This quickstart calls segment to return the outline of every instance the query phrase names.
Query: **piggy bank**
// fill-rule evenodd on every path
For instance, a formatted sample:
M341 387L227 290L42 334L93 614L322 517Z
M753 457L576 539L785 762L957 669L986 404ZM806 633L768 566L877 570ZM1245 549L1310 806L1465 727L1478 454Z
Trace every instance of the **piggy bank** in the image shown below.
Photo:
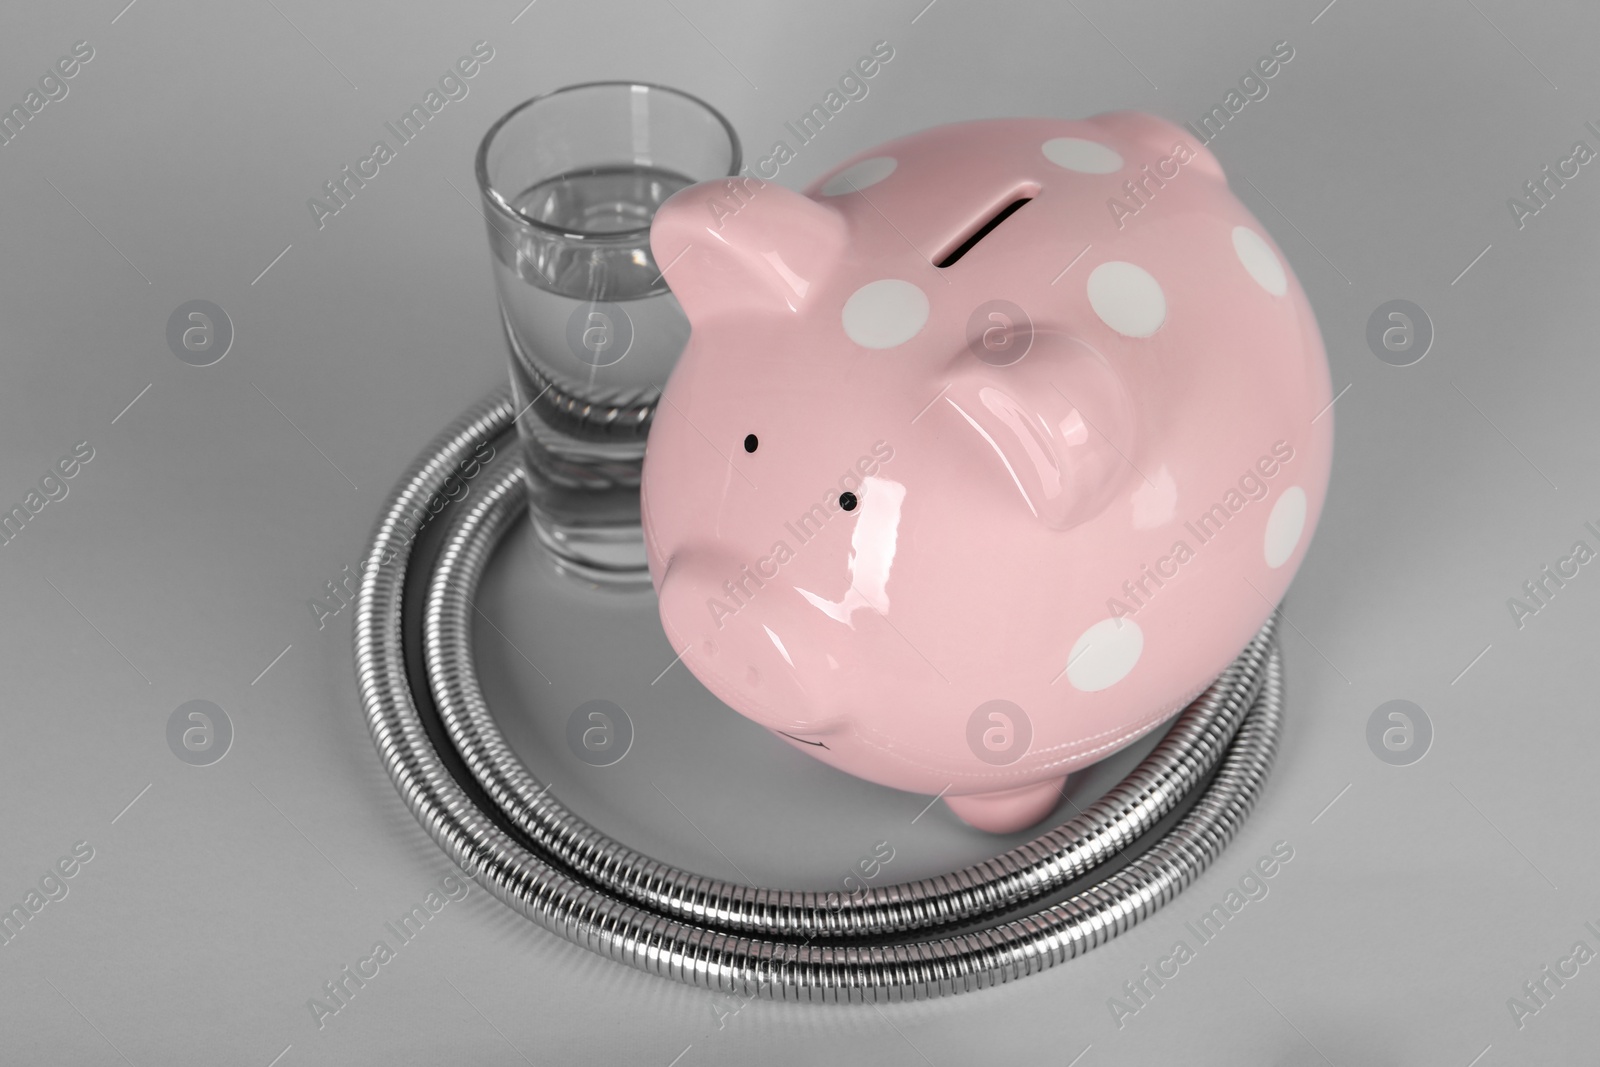
M1119 749L1175 715L1229 665L1279 603L1306 549L1326 494L1332 443L1329 370L1312 308L1266 228L1231 194L1217 159L1185 130L1150 116L1123 111L1086 120L990 120L936 127L880 146L824 177L803 195L751 176L690 186L669 199L653 221L651 248L692 329L653 419L643 470L642 511L649 565L665 632L689 669L722 701L813 758L891 788L940 797L961 820L994 833L1021 830L1053 810L1068 774Z

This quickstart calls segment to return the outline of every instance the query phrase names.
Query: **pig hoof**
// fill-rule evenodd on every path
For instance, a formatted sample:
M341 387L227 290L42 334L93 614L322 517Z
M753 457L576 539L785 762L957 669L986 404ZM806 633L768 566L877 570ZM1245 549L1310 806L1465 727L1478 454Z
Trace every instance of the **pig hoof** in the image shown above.
M1022 830L1038 822L1051 812L1061 798L1061 790L1067 778L1061 777L1010 790L992 793L945 797L945 802L956 816L969 825L993 833L1010 833Z

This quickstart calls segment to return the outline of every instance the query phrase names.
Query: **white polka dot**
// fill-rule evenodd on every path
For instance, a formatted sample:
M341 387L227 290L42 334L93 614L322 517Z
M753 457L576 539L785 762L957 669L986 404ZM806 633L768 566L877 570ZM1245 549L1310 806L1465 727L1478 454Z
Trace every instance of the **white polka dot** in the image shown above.
M1042 147L1043 154L1050 162L1067 169L1083 173L1102 174L1117 172L1123 165L1122 157L1115 150L1096 142L1072 137L1060 137L1046 141Z
M1167 308L1164 293L1156 279L1142 268L1124 261L1108 261L1096 267L1087 280L1087 295L1096 314L1116 332L1133 337L1149 337L1164 324Z
M1131 618L1108 618L1095 624L1083 633L1070 652L1066 670L1070 683L1080 691L1091 692L1106 689L1126 677L1140 658L1144 642L1142 631Z
M861 161L846 168L829 179L820 189L820 194L826 196L837 196L871 186L885 179L896 169L897 161L893 157L879 156Z
M914 337L926 322L929 314L929 302L922 290L912 283L897 279L882 279L860 287L845 303L842 314L843 329L851 340L864 347L878 349L894 347Z
M1287 488L1274 505L1267 521L1264 540L1265 559L1270 568L1278 568L1292 556L1300 541L1304 528L1307 511L1307 500L1304 492L1298 485Z
M1283 296L1287 290L1287 276L1283 266L1268 244L1258 233L1244 226L1235 226L1232 232L1233 246L1240 261L1250 275L1264 290L1275 296Z

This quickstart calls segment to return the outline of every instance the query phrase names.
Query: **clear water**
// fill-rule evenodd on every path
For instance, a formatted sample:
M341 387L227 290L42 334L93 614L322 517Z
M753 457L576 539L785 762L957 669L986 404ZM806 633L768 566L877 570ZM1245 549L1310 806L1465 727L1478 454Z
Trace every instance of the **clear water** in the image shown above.
M689 326L649 249L648 226L660 204L693 181L678 174L650 167L620 167L567 173L538 183L511 199L521 213L576 236L565 237L526 227L514 235L493 232L506 223L491 224L496 281L512 347L512 377L519 412L519 431L529 470L530 506L540 537L563 565L596 580L636 580L643 576L644 558L639 524L638 487L645 428L631 422L619 430L575 423L535 402L545 381L600 408L653 405L688 337Z
M694 182L683 175L653 167L633 166L594 169L565 173L538 183L512 198L513 207L533 219L582 236L580 241L552 242L532 279L535 284L574 298L619 301L641 299L667 291L649 248L648 227L658 208L672 195Z
M608 235L647 229L656 211L671 195L693 183L693 179L665 169L636 164L576 170L542 180L516 196L512 203L522 214L559 228L587 236Z
M496 279L503 309L519 347L536 370L568 392L603 405L651 402L670 372L688 336L688 324L649 249L648 224L662 202L692 181L680 175L647 166L571 172L536 184L513 198L513 206L533 219L582 235L569 238L526 227L512 240L496 239ZM598 301L615 307L594 309Z

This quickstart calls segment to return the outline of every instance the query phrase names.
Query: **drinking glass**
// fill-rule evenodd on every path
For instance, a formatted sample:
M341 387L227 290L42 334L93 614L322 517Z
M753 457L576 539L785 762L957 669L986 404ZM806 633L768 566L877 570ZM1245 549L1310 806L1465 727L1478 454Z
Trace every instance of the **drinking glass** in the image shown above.
M476 172L488 226L499 304L510 350L519 440L525 457L530 515L539 538L561 568L595 582L628 585L648 582L640 521L639 485L646 435L663 386L688 337L689 325L649 248L649 227L655 211L670 195L695 182L738 174L742 162L736 133L720 113L691 95L666 87L633 82L596 82L567 87L525 101L491 126L477 151Z

